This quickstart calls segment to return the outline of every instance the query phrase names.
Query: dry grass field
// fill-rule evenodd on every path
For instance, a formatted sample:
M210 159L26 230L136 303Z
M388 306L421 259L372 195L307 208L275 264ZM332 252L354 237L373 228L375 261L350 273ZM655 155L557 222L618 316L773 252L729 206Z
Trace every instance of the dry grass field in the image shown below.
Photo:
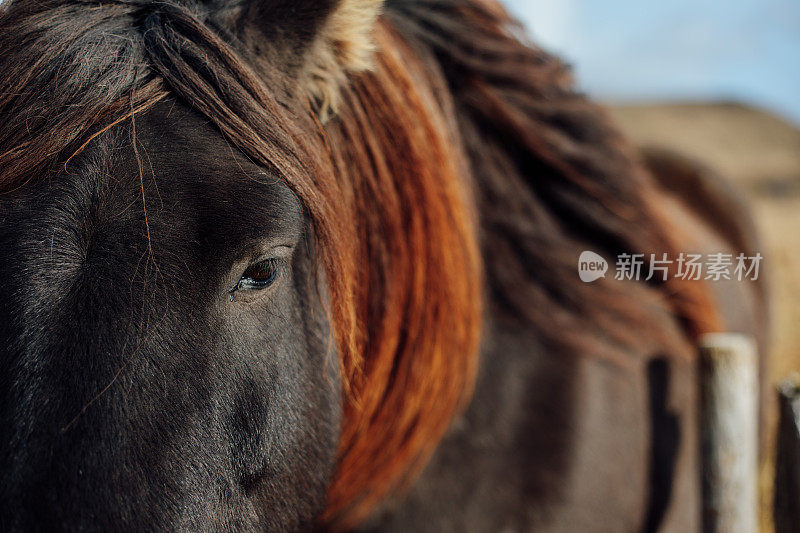
M739 184L748 197L762 240L763 265L770 279L772 332L770 377L774 385L800 368L800 129L772 114L737 104L683 104L616 106L611 111L620 127L638 144L663 146L693 157ZM767 465L762 476L764 530L772 530L769 518L772 469Z

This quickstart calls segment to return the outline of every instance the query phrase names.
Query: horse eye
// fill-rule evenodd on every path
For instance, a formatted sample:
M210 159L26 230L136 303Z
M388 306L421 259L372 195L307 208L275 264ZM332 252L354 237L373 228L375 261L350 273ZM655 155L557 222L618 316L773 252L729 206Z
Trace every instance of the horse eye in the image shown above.
M280 266L278 259L267 259L251 265L247 268L231 292L238 290L260 290L268 287L272 285L278 277Z

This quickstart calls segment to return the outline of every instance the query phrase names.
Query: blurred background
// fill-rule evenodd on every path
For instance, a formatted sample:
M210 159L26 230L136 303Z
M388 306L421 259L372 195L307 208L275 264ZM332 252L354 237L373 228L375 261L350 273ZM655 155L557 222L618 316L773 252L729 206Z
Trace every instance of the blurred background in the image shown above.
M800 370L800 0L672 0L668 2L646 2L630 0L504 0L509 10L525 23L532 38L539 45L561 56L572 66L578 88L608 105L617 123L635 143L672 149L736 182L749 200L762 240L762 252L771 287L772 310L771 382L776 384ZM762 530L771 531L770 508L773 470L768 456L762 471Z
M796 124L800 124L800 2L796 0L674 0L668 2L645 2L630 0L507 0L506 4L527 26L536 41L560 55L573 65L579 85L596 96L614 102L661 100L709 100L740 101L779 113Z

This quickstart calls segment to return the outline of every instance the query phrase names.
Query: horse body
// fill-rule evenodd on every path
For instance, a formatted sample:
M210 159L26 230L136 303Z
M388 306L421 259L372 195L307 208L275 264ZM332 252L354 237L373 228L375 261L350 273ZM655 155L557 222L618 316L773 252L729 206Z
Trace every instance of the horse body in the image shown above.
M4 530L66 529L298 530L319 526L373 530L698 530L699 518L694 341L696 334L722 328L763 335L760 285L601 280L584 285L575 272L579 252L618 253L753 251L755 244L745 221L718 215L735 202L711 185L701 201L683 199L702 182L672 179L675 170L650 160L657 181L595 106L573 91L562 63L519 40L506 14L493 2L394 0L376 23L378 2L108 3L97 8L77 2L28 3L20 0L4 9L0 29L21 35L6 58L29 68L0 87L6 132L0 132L0 247L0 345L3 349L0 522ZM62 106L65 123L39 113L46 102ZM61 59L58 66L46 67L28 49ZM375 65L363 72L372 45L365 32L374 33Z

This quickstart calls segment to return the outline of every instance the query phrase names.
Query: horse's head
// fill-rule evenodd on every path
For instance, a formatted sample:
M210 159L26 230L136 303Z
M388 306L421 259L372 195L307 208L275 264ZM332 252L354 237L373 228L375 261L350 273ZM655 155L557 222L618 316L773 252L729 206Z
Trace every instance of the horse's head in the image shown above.
M108 525L121 520L140 530L152 525L193 529L224 524L293 526L319 509L333 465L339 423L337 362L326 357L327 335L311 269L307 221L293 193L282 181L235 152L211 126L183 105L165 100L136 119L136 151L126 129L108 133L70 161L66 171L3 196L0 269L2 273L3 419L3 485L22 525Z
M132 529L293 529L311 524L326 507L330 517L385 494L430 453L472 380L480 310L479 269L471 216L456 176L460 162L442 128L431 91L414 94L408 72L399 71L349 94L350 107L360 107L323 132L325 117L346 99L338 93L351 73L365 68L379 2L367 0L203 3L118 1L100 2L14 0L0 12L0 117L0 428L0 526L13 529L110 529L122 523ZM385 115L371 127L372 113Z
M0 279L0 352L2 359L0 466L4 525L26 528L108 528L122 522L134 529L254 528L258 524L286 530L310 521L323 507L327 483L333 472L341 419L339 375L314 261L312 230L304 207L276 169L257 164L224 138L217 127L186 103L170 96L99 134L51 168L21 177L26 183L9 184L0 198ZM53 5L38 15L52 35L19 24L2 30L8 37L24 28L43 45L58 47L58 25L85 34L70 44L93 58L80 58L76 49L62 51L59 59L92 75L120 80L120 74L95 72L100 61L132 61L124 53L147 55L147 49L127 50L122 39L148 31L142 26L171 24L153 7L129 8L129 31L114 13L88 31L90 6ZM275 23L242 25L242 35L253 42L259 32L281 72L302 75L297 44L311 39L314 23L322 27L333 6L275 2ZM36 113L63 114L70 98L85 106L89 91L77 71L72 81L84 94L67 95L54 76L35 89L43 92L2 126ZM276 159L288 157L279 145L265 140L262 148ZM175 7L175 19L191 13ZM74 130L89 129L86 123L75 123ZM298 8L297 18L281 18Z

